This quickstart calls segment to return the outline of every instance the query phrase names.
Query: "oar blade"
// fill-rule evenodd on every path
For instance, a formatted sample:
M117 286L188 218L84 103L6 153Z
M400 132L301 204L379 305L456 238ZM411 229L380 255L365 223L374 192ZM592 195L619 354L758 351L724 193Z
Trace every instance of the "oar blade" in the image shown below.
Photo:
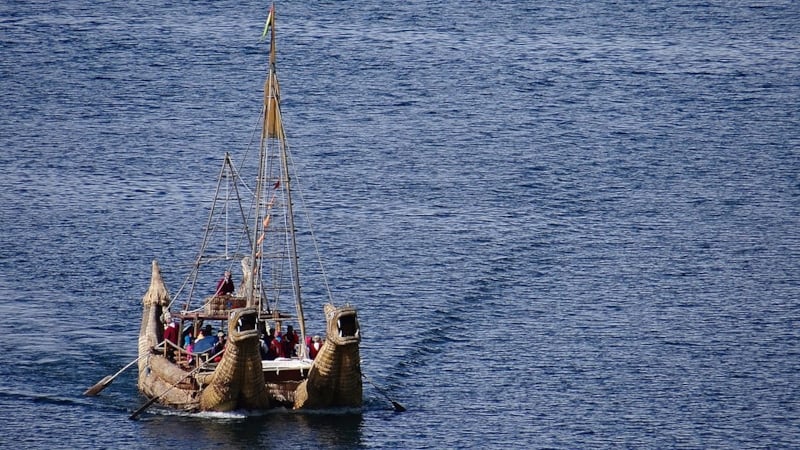
M393 401L391 402L394 408L395 412L405 412L406 410L406 408L402 405L395 401Z
M158 400L159 397L154 397L150 399L146 403L130 415L129 418L131 420L137 420L137 419L141 413L142 413L154 403Z
M109 385L114 381L114 376L108 375L100 381L85 391L83 395L88 396L95 396L98 394Z

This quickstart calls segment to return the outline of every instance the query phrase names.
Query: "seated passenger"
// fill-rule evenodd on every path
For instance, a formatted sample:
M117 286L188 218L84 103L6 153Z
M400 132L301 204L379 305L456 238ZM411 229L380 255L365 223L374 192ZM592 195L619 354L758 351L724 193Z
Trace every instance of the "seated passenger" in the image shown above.
M270 349L269 355L272 359L284 357L287 357L284 350L283 339L280 332L276 330L274 338L271 340L269 349Z
M206 325L205 329L199 330L198 335L194 343L193 348L193 353L210 353L214 348L216 344L216 337L211 335L211 327Z
M315 359L315 358L321 349L323 344L321 341L320 337L321 336L315 335L312 340L313 341L309 348L309 358L311 359Z
M217 354L223 352L225 347L226 342L226 338L224 333L221 329L217 334L216 343L212 352L210 353ZM222 358L221 354L215 358L213 362L220 362Z
M274 359L274 357L270 359L269 350L269 340L266 334L261 334L259 340L259 347L261 359L264 360Z
M193 353L193 338L191 334L192 333L189 333L185 335L184 340L184 348L187 353L188 351L188 354L186 360L187 363L192 363L193 359L194 358L190 355Z
M231 278L231 271L225 271L223 277L218 282L214 296L233 295L235 288L233 280Z
M263 341L265 346L266 355L264 359L269 360L274 360L277 356L274 345L274 337L276 333L274 328L270 328L268 333L264 337Z
M288 325L286 334L283 337L283 348L285 357L290 357L297 356L296 346L299 344L299 336L294 329L292 325Z
M215 348L215 352L218 352L223 350L225 346L226 342L226 337L223 331L219 330L217 333L217 336Z

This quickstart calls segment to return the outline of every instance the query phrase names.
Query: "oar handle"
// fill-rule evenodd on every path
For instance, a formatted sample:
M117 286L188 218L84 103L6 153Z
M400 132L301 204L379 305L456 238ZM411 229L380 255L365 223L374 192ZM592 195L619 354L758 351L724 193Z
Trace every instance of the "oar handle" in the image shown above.
M111 378L114 379L126 370L138 362L142 357L146 355L147 354L142 354L134 360L129 363L113 375Z
M145 356L149 355L149 353L143 353L134 360L129 363L113 375L110 380L114 379L126 370L135 364L141 359ZM166 341L162 341L152 349L154 350L158 350L162 349Z

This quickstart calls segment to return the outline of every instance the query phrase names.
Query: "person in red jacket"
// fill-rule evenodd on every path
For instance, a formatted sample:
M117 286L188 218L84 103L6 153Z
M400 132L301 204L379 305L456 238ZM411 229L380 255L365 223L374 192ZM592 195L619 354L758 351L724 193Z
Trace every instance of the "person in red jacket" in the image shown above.
M165 341L169 342L171 344L167 344L167 349L166 354L170 360L174 360L175 347L172 346L178 346L178 331L176 323L172 320L170 312L165 312L163 318L163 320L165 327L163 336Z
M292 325L288 325L286 334L283 337L284 353L285 357L297 356L297 352L296 347L299 342L299 336L294 329Z
M279 330L275 330L274 337L270 342L269 346L270 350L269 352L271 359L287 357L284 350L283 339L281 332Z
M320 336L315 335L312 340L311 344L309 346L309 359L315 359L315 358L321 349L323 344L321 341Z
M231 278L231 271L225 271L223 276L218 282L214 296L233 295L235 288L233 280Z

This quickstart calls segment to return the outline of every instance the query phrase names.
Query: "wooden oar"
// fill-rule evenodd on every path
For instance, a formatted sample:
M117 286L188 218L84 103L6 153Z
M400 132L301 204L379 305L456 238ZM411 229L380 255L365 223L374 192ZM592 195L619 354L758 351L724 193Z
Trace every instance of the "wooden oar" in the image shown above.
M403 412L407 409L397 402L391 399L387 393L382 389L375 384L367 375L362 372L361 375L366 380L379 392L389 401L390 401L396 413L397 412Z
M140 414L165 395L183 381L187 378L203 368L217 357L224 353L224 349L219 352L211 356L201 365L189 372L160 394L150 399L141 407L128 417L131 420L136 420Z
M89 396L95 396L98 394L114 381L114 379L136 363L144 356L148 354L142 354L134 360L125 366L113 375L109 375L105 377L97 383L85 391L82 395ZM156 351L164 344L162 343L155 347Z

